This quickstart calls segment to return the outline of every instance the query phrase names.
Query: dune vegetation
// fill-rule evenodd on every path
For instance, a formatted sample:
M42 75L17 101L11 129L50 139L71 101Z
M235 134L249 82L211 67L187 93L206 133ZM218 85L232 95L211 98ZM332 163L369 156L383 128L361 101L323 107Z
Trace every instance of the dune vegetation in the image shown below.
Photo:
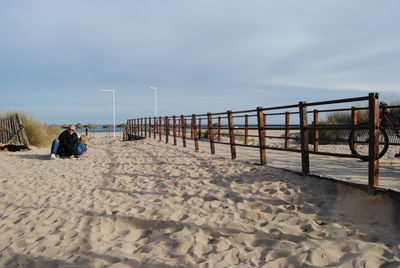
M352 121L351 114L350 110L347 112L335 112L328 114L326 120L319 121L319 124L324 125L350 125ZM332 130L319 130L320 139L319 137L320 143L328 143L332 142L341 141L340 131ZM395 125L400 125L400 100L396 100L388 104L388 106L396 106L398 107L389 108L388 110L391 114L391 119ZM357 116L358 124L367 123L369 119L368 118L368 110L359 110ZM314 131L310 131L310 142L313 142L315 134Z
M25 129L25 132L29 141L30 145L40 147L45 147L50 145L53 139L59 135L62 130L60 126L47 124L41 122L28 115L24 112L18 111L9 111L0 115L0 119L8 117L13 114L18 113L19 116Z

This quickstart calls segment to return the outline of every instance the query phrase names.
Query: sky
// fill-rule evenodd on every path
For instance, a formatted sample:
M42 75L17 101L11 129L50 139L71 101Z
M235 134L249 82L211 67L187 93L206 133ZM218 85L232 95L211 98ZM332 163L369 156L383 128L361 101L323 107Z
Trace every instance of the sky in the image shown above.
M303 101L316 101L364 96L371 92L379 92L382 99L389 101L400 98L400 1L336 0L281 0L277 1L255 0L246 1L232 0L149 0L145 1L131 0L73 0L69 1L49 0L0 0L0 113L10 110L21 110L45 123L89 123L104 124L112 122L112 93L98 91L102 89L116 89L116 123L124 123L126 119L155 115L154 90L149 86L157 87L157 115L161 116L238 110L293 104Z

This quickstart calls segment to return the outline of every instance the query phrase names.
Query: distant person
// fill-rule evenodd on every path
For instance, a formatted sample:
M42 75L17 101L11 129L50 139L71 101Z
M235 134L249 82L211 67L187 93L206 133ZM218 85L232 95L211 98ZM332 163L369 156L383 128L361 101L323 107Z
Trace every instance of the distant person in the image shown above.
M81 135L78 142L74 144L74 156L77 158L83 155L87 150L87 139L86 135Z
M63 131L59 136L58 139L54 139L52 145L51 150L50 159L55 159L57 154L61 157L69 157L73 155L74 153L74 146L79 140L77 132L76 134L76 129L75 125L72 124L68 126L67 130Z

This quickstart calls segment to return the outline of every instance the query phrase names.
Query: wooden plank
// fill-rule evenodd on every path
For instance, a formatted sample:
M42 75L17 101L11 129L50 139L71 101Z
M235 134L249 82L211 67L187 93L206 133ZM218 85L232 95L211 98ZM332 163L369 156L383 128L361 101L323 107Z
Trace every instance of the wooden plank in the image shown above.
M199 121L198 126L198 139L200 139L202 138L201 134L202 135L201 131L202 133L202 127L201 118L199 118L198 121Z
M0 119L0 143L3 143L3 138L5 128L4 130L3 126L3 120Z
M195 150L196 151L200 150L199 149L199 145L197 132L196 115L194 114L192 114L192 133L194 138Z
M23 127L22 123L20 123L18 119L19 117L17 113L16 112L13 119L16 130L15 129L16 139L16 143L20 145L25 145L25 143L21 134L25 132Z
M320 139L319 131L318 129L314 129L314 134L315 132L314 138L314 142L313 144L314 148L314 152L318 152L319 150L319 137ZM317 109L314 109L313 112L313 118L314 118L313 122L313 126L315 127L319 125L319 113Z
M152 134L152 130L151 117L149 117L148 120L149 121L148 124L148 137L151 138Z
M169 119L167 115L165 118L165 124L164 122L165 126L165 140L167 144L169 141Z
M185 120L183 115L181 115L181 121L182 135L182 139L183 147L186 147L186 118Z
M209 113L207 114L208 124L208 133L210 145L211 154L215 154L214 136L213 130L212 117L211 113Z
M354 126L358 125L358 111L354 105L351 109L351 124ZM356 131L355 130L355 135L353 136L351 141L350 141L353 145L353 147L356 151L357 149L357 143L355 142L357 138L356 136L358 132Z
M191 126L190 135L191 139L194 139L194 128L193 127L196 123L193 124L193 122L191 122ZM192 115L192 119L193 121L193 117Z
M262 111L262 107L257 107L257 112L258 132L259 144L260 160L260 164L262 165L266 165L266 147L265 149L266 144L266 140L265 123L266 119L264 119L265 115Z
M7 132L7 143L12 137L12 127L10 122L10 118L7 118L6 122L8 131Z
M379 118L379 106L380 102L378 93L370 93L369 96L369 159L368 186L373 193L375 186L379 186L379 133L380 135L379 126L380 125Z
M5 138L4 140L5 129L3 125L3 119L1 119L0 122L0 143L4 143L4 142Z
M158 122L156 117L155 116L153 120L154 122L153 137L153 139L156 139L156 137L158 126Z
M308 126L307 115L307 109L306 102L299 102L299 106L300 126L300 130L301 150L302 170L302 174L305 175L309 173L310 172L309 163L309 131L305 128Z
M290 128L289 130L290 124L290 114L289 112L285 112L285 149L289 149L289 144L290 138L289 140L290 134Z
M177 145L177 126L176 117L174 114L173 119L173 133L174 145Z
M14 121L15 115L11 115L8 120L9 121L10 131L10 140L8 142L11 144L15 144L17 140L17 128Z
M179 117L178 119L177 134L178 137L182 136L181 135L181 120Z
M218 142L221 142L221 117L218 117L218 140L217 138Z
M228 111L227 112L228 121L229 129L230 143L231 153L231 157L232 159L236 159L236 152L235 139L234 124L234 120L233 115L231 110L230 110Z
M131 134L134 134L134 128L133 119L131 119L129 120L130 124L129 127L130 125L129 134L133 135Z
M143 122L143 118L141 118L140 121L140 136L144 137L143 127L144 123Z
M160 115L159 120L159 141L162 141L162 132L163 126L162 122L162 118Z
M245 145L248 145L248 140L249 142L248 135L248 125L249 121L248 114L246 114L245 117Z

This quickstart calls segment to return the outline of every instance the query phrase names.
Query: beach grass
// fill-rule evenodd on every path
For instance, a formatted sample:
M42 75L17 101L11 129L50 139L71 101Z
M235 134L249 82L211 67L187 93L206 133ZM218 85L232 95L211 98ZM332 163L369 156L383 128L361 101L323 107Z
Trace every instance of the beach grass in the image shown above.
M30 145L40 147L45 147L50 145L53 139L59 135L62 130L60 126L47 124L41 122L24 112L22 111L16 111L8 111L0 115L0 119L9 117L13 114L18 113L23 125Z

